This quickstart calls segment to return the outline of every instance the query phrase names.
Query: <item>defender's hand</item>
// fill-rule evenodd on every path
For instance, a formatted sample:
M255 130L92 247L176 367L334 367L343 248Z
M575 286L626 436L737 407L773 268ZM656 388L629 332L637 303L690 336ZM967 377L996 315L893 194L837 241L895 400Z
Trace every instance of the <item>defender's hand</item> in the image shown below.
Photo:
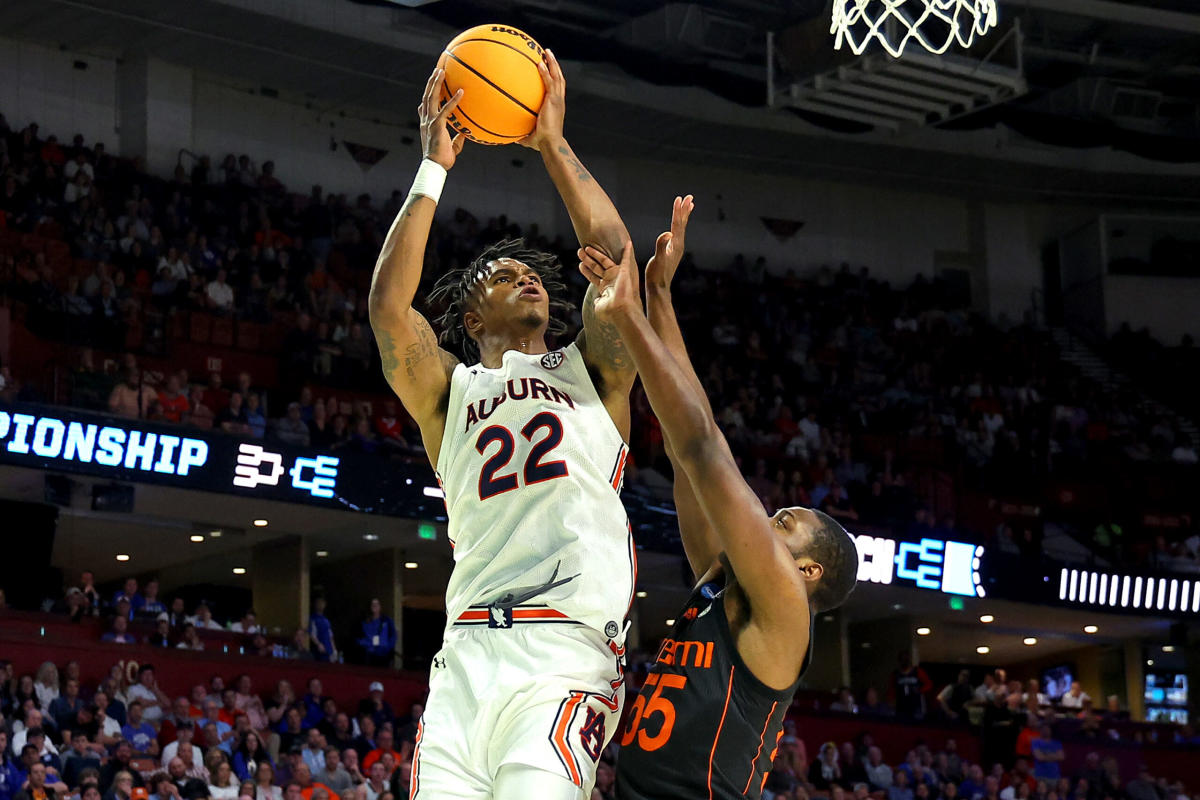
M581 262L580 269L594 284L598 291L593 305L597 316L603 319L611 319L619 316L640 313L641 309L638 272L631 241L626 241L619 264L615 262L599 250L589 245L580 251Z
M446 72L442 69L435 69L428 80L424 95L418 108L423 157L431 160L448 170L453 166L466 141L464 136L457 134L452 137L447 126L447 118L460 101L464 91L460 89L438 110L440 91Z
M557 141L562 139L565 110L565 80L560 66L552 52L547 49L544 56L544 61L537 66L545 87L545 97L539 113L534 131L528 136L520 140L519 144L540 151L545 144Z
M694 208L693 195L688 195L682 198L677 196L674 201L670 231L661 233L656 242L655 253L646 265L646 287L669 288L684 253L687 222Z

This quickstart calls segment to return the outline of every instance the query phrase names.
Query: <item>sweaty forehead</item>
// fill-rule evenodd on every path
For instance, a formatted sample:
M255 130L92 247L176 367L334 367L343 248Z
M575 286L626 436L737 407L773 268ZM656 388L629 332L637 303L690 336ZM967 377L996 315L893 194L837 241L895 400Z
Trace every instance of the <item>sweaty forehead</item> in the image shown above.
M504 257L487 262L486 267L485 276L490 276L500 270L506 270L536 272L533 268L516 259L507 257Z

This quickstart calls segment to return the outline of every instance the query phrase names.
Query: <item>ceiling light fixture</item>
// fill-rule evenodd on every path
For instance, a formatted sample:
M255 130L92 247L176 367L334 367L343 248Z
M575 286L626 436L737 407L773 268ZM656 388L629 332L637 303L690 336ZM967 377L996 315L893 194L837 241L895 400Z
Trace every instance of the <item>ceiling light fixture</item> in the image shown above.
M676 621L674 618L671 618L666 620L666 625L670 627L674 626L674 625Z
M1083 629L1084 632L1088 634L1094 634L1098 632L1098 626L1094 625L1086 625Z
M928 627L920 627L916 629L917 635L922 636L927 636L931 634L931 629Z
M209 532L209 538L220 538L223 532L218 529L217 530L213 530Z
M1148 659L1146 662L1147 666L1153 666L1155 662L1154 661L1153 659Z
M368 533L363 535L363 539L367 541L377 541L379 538L378 534Z
M1023 639L1023 644L1027 646L1032 646L1036 645L1038 641L1036 637L1027 637Z
M269 525L269 521L265 519L254 519L252 524L256 527L265 527Z
M1175 651L1175 647L1172 645L1164 645L1162 648L1162 652L1167 653L1172 653Z
M636 593L636 597L640 598L644 598L648 596L646 591L639 591L637 592Z
M981 655L985 655L990 652L990 648L987 646L979 646L976 648L976 652Z
M243 575L247 572L246 568L242 567L234 567L232 570L233 574L238 575Z
M410 570L418 568L418 562L410 561L404 564L405 568Z
M329 556L329 552L325 550L319 550L315 552L315 556L319 558L324 558Z
M131 559L130 555L121 553L115 556L116 560L120 562L127 562Z
M193 543L201 543L205 541L205 536L198 534L194 534L190 536L190 541Z
M980 616L979 621L984 624L989 624L994 622L994 616L990 614L987 614Z

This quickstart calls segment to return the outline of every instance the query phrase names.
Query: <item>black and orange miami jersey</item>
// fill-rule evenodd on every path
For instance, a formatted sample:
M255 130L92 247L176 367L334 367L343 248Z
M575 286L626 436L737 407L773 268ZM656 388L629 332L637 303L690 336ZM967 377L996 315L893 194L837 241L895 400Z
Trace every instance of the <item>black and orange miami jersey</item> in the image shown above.
M770 689L752 674L738 654L726 616L722 586L710 581L697 588L678 617L670 637L663 642L643 688L629 712L628 721L618 737L621 747L617 766L616 793L618 800L650 800L759 798L782 734L783 720L800 679L786 690Z

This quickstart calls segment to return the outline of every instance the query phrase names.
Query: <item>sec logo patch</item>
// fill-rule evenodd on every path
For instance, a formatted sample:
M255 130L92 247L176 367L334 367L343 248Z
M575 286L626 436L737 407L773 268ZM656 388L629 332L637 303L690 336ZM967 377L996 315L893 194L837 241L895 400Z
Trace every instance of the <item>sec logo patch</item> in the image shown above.
M552 370L558 368L564 362L565 358L563 354L559 351L553 351L542 356L540 363L544 368Z

